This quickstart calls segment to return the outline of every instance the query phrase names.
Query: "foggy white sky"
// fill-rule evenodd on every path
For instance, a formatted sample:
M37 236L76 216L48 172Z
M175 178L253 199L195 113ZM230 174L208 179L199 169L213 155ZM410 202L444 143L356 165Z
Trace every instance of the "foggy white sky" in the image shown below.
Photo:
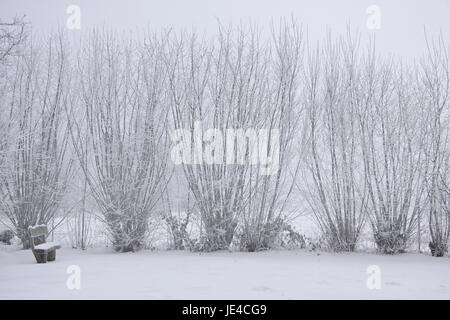
M80 34L94 26L106 26L120 30L133 30L146 28L158 30L165 27L184 28L190 29L194 27L200 31L215 32L218 18L222 23L246 21L249 19L261 25L269 25L271 19L292 15L308 29L311 38L321 38L328 26L336 35L345 31L347 23L358 29L363 37L376 34L378 49L382 52L388 52L407 58L415 57L424 51L423 29L425 25L430 34L436 35L441 30L445 38L450 42L450 0L370 0L209 0L0 0L0 19L6 20L16 15L26 14L34 29L46 31L58 26L65 26L68 16L66 10L68 6L74 4L81 8L81 30L69 31ZM371 5L377 5L381 10L381 30L369 30L366 26L368 15L365 10Z

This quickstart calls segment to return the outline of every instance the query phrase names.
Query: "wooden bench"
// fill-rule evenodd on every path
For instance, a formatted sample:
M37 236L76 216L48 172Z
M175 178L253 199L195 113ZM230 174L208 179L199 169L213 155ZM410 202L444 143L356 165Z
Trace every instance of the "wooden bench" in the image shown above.
M37 263L45 263L48 261L54 261L56 258L56 250L62 247L58 243L52 242L46 242L46 238L48 233L47 225L39 225L28 228L30 239L31 249L36 259Z

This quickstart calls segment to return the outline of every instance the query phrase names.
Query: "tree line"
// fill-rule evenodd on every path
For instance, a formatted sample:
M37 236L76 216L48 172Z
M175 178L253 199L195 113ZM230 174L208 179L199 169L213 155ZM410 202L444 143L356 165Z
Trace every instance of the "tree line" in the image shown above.
M281 233L291 230L288 215L301 210L313 217L327 247L336 251L354 251L365 227L371 230L376 248L387 254L403 252L417 239L420 244L423 225L429 232L428 246L434 256L447 254L450 229L449 191L449 112L450 100L449 47L442 35L431 40L425 35L426 52L413 63L377 53L374 40L363 45L359 36L350 32L338 38L328 33L323 41L312 46L296 21L284 21L270 27L269 36L254 25L220 27L214 37L203 37L194 32L147 33L138 37L124 36L108 30L90 30L76 42L62 31L43 37L36 36L22 19L17 18L10 23L0 23L0 212L27 249L29 245L27 230L30 225L49 224L57 217L66 218L70 213L64 203L74 198L74 181L80 182L81 193L72 230L86 247L86 198L92 198L116 251L135 251L144 247L154 221L165 221L174 248L207 251L226 249L234 242L243 251L257 251L274 247ZM196 158L208 152L212 160L176 164L170 159L175 143L185 143ZM254 150L278 163L274 174L264 174L253 160ZM270 134L255 148L251 130L277 131L276 139ZM204 140L193 143L198 122L213 131L200 130ZM193 237L187 227L194 218L199 221L198 236ZM183 189L182 199L173 197L174 184ZM233 136L218 133L232 129L240 133ZM193 135L176 136L177 130L185 130ZM232 158L222 150L232 150Z

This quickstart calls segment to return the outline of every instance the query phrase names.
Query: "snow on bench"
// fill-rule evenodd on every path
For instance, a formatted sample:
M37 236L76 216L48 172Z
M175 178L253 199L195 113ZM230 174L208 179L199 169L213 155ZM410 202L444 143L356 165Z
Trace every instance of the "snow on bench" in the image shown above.
M47 243L43 243L34 247L35 250L49 250L53 248L58 249L62 246L59 245L59 243L53 242L45 242Z

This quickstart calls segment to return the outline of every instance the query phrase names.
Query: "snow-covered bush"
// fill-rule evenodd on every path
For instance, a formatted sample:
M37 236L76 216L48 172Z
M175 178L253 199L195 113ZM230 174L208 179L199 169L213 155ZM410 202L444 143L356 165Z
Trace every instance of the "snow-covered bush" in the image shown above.
M290 224L280 217L273 222L265 225L264 230L258 229L249 230L252 225L243 226L237 234L237 243L241 251L254 252L264 250L283 248L284 249L303 249L307 247L307 240L305 236L297 232Z
M435 242L430 242L429 245L430 250L432 255L436 257L441 257L445 255L448 251L448 244L441 242L437 244L433 243Z
M14 237L14 233L10 230L1 230L0 233L0 242L2 242L8 245L11 245L11 241Z
M244 225L239 231L238 237L239 241L239 246L241 250L246 251L252 252L270 249L276 247L278 238L281 235L284 223L281 219L280 219L271 223L266 223L262 226L258 227L256 223Z
M328 248L330 248L329 247L326 240L322 237L317 239L315 238L308 237L305 239L306 245L306 247L309 251L324 250Z
M285 224L285 226L283 230L279 236L279 246L283 248L292 249L304 249L308 247L308 238L304 235L295 230L293 226L289 224Z
M391 254L402 253L406 251L407 245L407 238L404 234L400 233L399 228L394 228L392 229L386 229L375 232L374 236L376 245L380 251L386 254Z
M177 250L183 250L190 247L190 239L189 235L187 231L187 227L189 223L189 215L183 218L176 217L172 215L167 215L163 217L163 218L166 223L168 227L170 236L171 236L171 240L170 249Z
M171 202L169 197L166 198L167 208L164 209L164 213L162 214L162 218L166 225L170 239L169 242L169 248L173 250L180 250L191 249L193 245L193 240L191 240L191 236L189 235L188 228L192 221L193 215L193 209L190 203L189 194L187 201L178 206L177 212L173 212Z

